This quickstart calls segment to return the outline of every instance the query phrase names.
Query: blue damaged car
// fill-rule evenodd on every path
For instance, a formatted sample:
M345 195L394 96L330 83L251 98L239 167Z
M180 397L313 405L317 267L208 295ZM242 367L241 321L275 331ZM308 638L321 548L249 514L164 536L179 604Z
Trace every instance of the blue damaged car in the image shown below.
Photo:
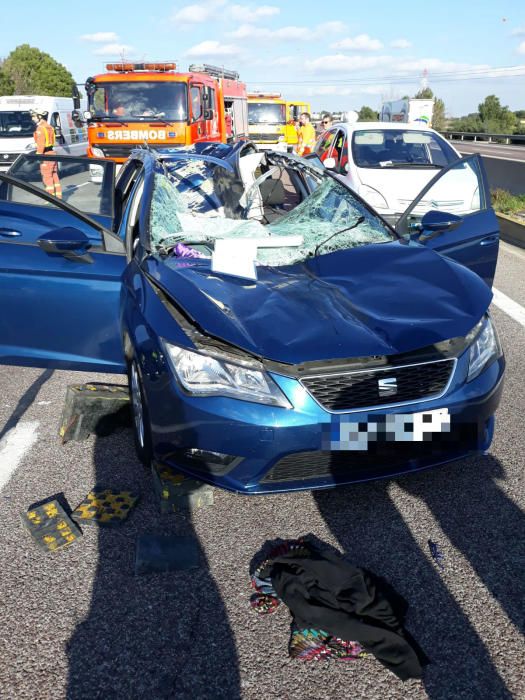
M129 376L137 451L146 465L156 460L214 485L246 494L320 488L412 472L488 450L504 377L504 358L489 308L499 242L498 228L480 158L473 155L440 168L392 228L343 182L316 161L273 152L260 153L248 142L235 145L201 144L189 150L134 151L115 179L113 162L56 156L23 155L0 180L0 362L5 364L122 373ZM41 166L46 159L56 162L64 199L58 200L43 190Z

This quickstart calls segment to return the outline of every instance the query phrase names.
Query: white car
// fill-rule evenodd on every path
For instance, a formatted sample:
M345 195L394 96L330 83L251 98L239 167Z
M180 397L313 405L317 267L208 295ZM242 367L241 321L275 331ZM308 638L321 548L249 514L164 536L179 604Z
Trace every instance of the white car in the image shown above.
M437 132L420 124L373 122L337 123L320 135L314 151L327 168L333 170L385 219L390 223L394 224L423 187L443 168L461 158L460 154ZM480 205L477 175L472 171L472 177L466 177L458 171L430 190L431 198L422 200L412 213L422 215L432 209L442 210L462 216L478 210Z

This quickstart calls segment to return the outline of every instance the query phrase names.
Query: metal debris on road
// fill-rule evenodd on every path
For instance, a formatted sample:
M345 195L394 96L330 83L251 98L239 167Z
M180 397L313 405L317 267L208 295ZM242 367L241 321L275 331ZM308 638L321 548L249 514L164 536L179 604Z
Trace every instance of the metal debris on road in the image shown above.
M160 573L187 570L199 567L199 549L195 538L187 536L165 536L150 534L142 534L137 540L135 564L135 575L154 573Z
M22 523L38 547L45 551L54 551L68 546L74 543L82 534L79 528L69 516L58 500L50 500L31 508L26 512L21 513Z
M152 467L152 472L154 488L158 500L160 513L171 513L183 509L196 509L214 504L213 487L198 480L187 477L168 466L153 462Z
M429 539L428 544L432 558L436 563L440 569L444 569L443 563L444 557L442 552L437 543L436 543Z
M130 422L130 407L128 386L92 382L85 384L68 386L60 423L59 434L63 444L71 440L81 441L87 439L90 434L108 435L118 427L122 427Z
M72 514L72 516L76 521L84 523L94 523L100 525L108 525L119 524L126 520L132 510L135 506L139 498L139 494L131 491L119 491L108 488L95 487L76 508Z

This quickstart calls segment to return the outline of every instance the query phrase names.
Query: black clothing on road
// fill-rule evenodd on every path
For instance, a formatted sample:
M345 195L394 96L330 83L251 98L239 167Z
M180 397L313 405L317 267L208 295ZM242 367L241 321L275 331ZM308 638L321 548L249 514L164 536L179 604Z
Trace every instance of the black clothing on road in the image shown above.
M333 552L318 550L313 544L301 541L310 554L297 556L291 551L268 561L259 572L260 578L270 578L277 595L289 608L293 616L295 625L300 629L309 628L324 630L344 640L357 640L385 666L403 680L422 677L422 666L427 660L405 634L402 623L402 613L397 608L396 602L384 583L372 574L349 563Z

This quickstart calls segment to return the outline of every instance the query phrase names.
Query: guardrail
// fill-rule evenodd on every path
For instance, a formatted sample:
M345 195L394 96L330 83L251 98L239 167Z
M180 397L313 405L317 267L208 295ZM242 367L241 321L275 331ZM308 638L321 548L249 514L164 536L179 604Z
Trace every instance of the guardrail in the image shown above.
M458 138L462 141L467 140L477 141L477 140L500 143L502 142L508 144L512 143L525 144L525 135L515 134L476 133L470 132L448 131L442 131L441 134L449 139Z

